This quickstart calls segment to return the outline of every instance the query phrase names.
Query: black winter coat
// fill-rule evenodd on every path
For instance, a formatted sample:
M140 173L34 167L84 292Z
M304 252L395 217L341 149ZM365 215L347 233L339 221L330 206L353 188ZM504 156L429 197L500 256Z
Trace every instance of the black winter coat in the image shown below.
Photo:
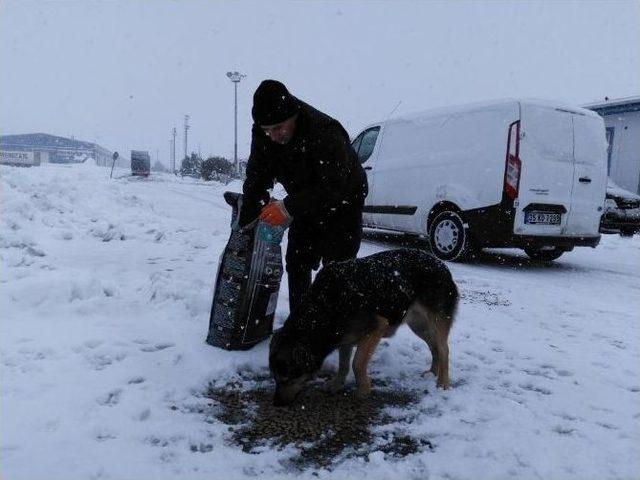
M346 131L339 122L302 101L294 136L287 145L280 145L270 140L258 125L253 125L251 151L243 187L244 198L239 221L241 226L248 224L259 215L261 209L269 200L268 189L272 189L275 181L280 182L288 194L284 201L285 208L294 218L293 228L321 232L339 228L344 231L360 229L362 208L368 191L366 175L351 145Z

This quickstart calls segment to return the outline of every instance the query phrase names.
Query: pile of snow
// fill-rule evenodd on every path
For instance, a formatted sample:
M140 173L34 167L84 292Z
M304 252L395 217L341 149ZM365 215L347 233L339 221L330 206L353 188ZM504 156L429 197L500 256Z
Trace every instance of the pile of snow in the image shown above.
M409 387L423 386L428 393L397 427L416 437L430 439L435 450L397 459L374 453L367 459L343 459L330 470L291 472L282 463L292 452L265 449L261 454L248 454L228 443L228 427L210 416L210 400L202 394L211 381L221 386L241 371L266 372L268 346L266 342L247 352L227 352L205 345L217 260L228 238L230 211L221 196L226 189L240 190L239 181L226 186L162 174L140 179L121 174L110 181L108 168L49 164L35 170L1 166L0 267L0 362L2 381L0 408L1 473L3 478L245 478L250 477L333 478L444 478L637 478L640 474L640 339L637 313L640 309L640 240L606 236L598 249L577 249L549 267L532 262L515 252L490 253L476 264L450 266L463 296L460 312L451 337L451 391L436 392L433 377L420 377L430 362L427 347L405 327L377 350L371 369L374 377L398 379ZM288 312L285 278L275 320L280 325ZM364 242L361 256L398 244Z
M87 154L78 154L80 155L75 155L73 161L76 163L80 163L93 166L96 166L97 164L96 160L91 156Z

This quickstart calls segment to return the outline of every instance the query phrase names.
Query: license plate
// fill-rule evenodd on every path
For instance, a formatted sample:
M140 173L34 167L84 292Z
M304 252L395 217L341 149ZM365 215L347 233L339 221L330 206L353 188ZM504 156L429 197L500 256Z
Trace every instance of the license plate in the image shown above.
M561 214L557 213L542 212L537 211L527 212L525 218L525 224L536 224L559 225L561 222Z

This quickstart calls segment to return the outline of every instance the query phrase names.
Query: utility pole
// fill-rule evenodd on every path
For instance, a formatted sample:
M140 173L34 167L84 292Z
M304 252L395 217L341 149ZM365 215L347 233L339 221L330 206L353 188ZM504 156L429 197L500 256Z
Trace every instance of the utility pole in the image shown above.
M169 139L169 151L170 163L169 168L171 172L172 174L173 172L173 159L172 152L173 140L171 139Z
M176 136L177 134L176 127L173 127L172 132L172 136L171 163L171 172L175 174L176 168L175 169L176 152Z
M238 160L237 155L237 89L238 85L242 78L247 76L236 71L233 72L227 72L227 76L234 84L234 97L235 101L234 105L234 163L237 175L240 176L240 169Z
M188 130L190 127L189 123L190 116L185 114L184 119L184 158L187 158L188 154Z

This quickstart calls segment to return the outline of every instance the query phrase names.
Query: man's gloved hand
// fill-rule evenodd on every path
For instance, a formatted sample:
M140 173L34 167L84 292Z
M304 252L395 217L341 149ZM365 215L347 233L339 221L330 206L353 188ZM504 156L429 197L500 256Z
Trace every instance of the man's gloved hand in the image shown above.
M278 201L273 201L263 208L259 217L264 222L271 226L287 226L291 223L292 219L291 215L289 214L284 205L283 201L277 200Z
M246 235L250 235L252 234L257 223L257 219L243 226L240 226L238 222L234 222L231 227L232 232L240 233L241 234Z

